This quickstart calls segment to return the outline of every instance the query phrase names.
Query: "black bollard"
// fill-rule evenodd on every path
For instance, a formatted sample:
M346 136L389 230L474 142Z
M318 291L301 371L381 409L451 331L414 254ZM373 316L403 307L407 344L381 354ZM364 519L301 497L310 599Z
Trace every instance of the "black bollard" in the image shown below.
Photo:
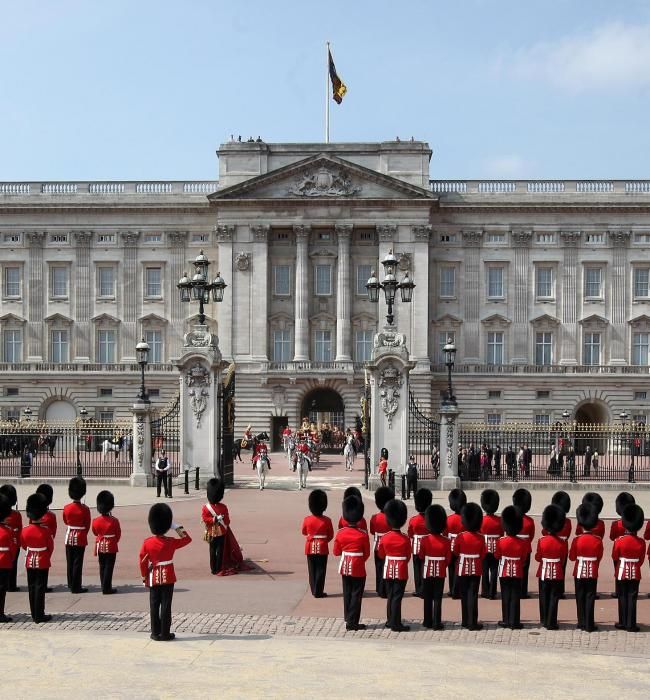
M389 468L388 473L388 485L393 491L394 493L395 489L395 474L393 470Z
M405 500L406 488L406 475L402 473L401 478L401 496L402 500Z
M172 499L173 493L172 489L173 481L173 476L171 472L171 470L168 476L168 497Z
M199 485L199 479L200 469L198 466L195 471L195 490L199 490L200 486Z
M187 496L189 493L189 469L185 469L184 474L184 492Z

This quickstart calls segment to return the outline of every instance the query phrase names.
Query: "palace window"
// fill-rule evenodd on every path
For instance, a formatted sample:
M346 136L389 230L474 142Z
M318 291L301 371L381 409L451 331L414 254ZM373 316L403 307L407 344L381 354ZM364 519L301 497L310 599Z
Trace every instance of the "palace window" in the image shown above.
M291 335L289 330L275 330L273 333L273 362L289 362L292 358L292 354Z
M645 366L649 364L650 333L646 332L633 333L632 360L632 365L643 365Z
M502 419L501 414L497 413L488 413L486 419L487 424L496 426L501 425Z
M584 273L584 292L585 298L598 299L602 298L602 273L603 271L601 267L586 267Z
M502 394L501 390L489 390L488 393L488 398L491 399L500 399L502 395Z
M101 364L112 364L116 362L117 331L113 329L102 329L97 331L97 362Z
M3 297L11 299L19 299L21 296L21 268L17 266L8 266L3 269L4 274L3 285Z
M13 363L17 363L22 362L22 329L5 329L3 333L3 358L4 362Z
M53 298L68 298L68 289L69 271L67 266L52 266L50 269L50 296Z
M442 298L451 298L455 297L455 267L450 266L440 267L439 292L439 296Z
M144 336L145 340L149 346L149 363L163 363L163 332L159 329L152 329L150 330L144 330Z
M145 297L152 298L160 298L162 295L162 269L159 267L147 267L145 270Z
M489 331L487 334L487 365L501 365L504 361L504 333L500 331Z
M534 414L534 424L537 426L550 426L550 414Z
M553 334L550 332L536 332L535 337L535 364L538 366L546 366L552 364L552 356Z
M367 264L357 265L357 285L356 294L359 296L368 296L368 291L366 287L367 282L371 275L372 271L372 266Z
M553 298L553 267L536 267L536 298Z
M373 330L360 330L355 332L355 362L368 362L371 358L373 343Z
M330 330L317 330L314 334L314 358L316 362L330 362L332 357L332 335Z
M315 266L315 294L318 296L328 296L332 294L332 266L328 264L320 264Z
M541 232L536 234L536 244L555 244L555 234L551 232Z
M486 235L486 243L497 244L501 244L506 242L506 238L505 233L488 232Z
M501 266L489 266L487 269L487 296L491 299L500 299L504 298L504 268Z
M278 296L291 296L291 266L282 264L284 265L276 265L273 267L274 277L274 294Z
M637 298L648 298L650 295L650 268L636 268L635 266L633 273L634 297Z
M115 298L115 268L112 266L99 266L97 269L97 289L98 293L97 296L103 298Z
M583 351L583 365L600 365L601 345L601 334L592 332L584 332Z
M50 358L52 363L64 363L69 362L69 331L66 329L54 329L50 331Z

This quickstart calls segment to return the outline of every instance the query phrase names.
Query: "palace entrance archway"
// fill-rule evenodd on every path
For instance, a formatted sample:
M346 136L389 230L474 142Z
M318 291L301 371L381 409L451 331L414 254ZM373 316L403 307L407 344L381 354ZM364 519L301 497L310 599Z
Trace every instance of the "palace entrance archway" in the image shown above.
M591 448L592 453L597 451L601 456L607 453L608 441L602 432L604 426L610 422L609 413L605 404L598 402L586 402L576 408L574 420L576 424L575 445L575 450L577 454L584 454L587 446Z
M314 389L306 394L301 404L300 423L306 416L310 423L316 423L319 427L324 423L328 423L332 427L336 426L344 432L345 428L344 402L340 394L331 388Z

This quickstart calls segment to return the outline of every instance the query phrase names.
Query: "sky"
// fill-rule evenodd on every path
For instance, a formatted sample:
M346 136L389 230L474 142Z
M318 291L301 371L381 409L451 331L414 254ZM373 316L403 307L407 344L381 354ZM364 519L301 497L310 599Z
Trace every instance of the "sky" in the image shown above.
M433 151L429 173L433 179L512 178L650 178L650 2L646 0L377 0L182 0L111 0L107 2L68 0L0 0L0 180L216 179L218 168L215 150L233 134L276 142L321 142L324 138L326 41L330 41L338 72L349 89L341 105L331 102L331 141L342 141L427 140Z

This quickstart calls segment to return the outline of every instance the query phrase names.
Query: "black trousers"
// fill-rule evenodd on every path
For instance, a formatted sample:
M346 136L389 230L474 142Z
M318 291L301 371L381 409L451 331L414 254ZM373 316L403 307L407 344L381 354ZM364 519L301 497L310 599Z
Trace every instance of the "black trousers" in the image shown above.
M363 595L366 581L366 577L357 577L342 575L344 618L347 627L354 627L359 624ZM322 555L312 555L315 556L324 556Z
M224 545L225 541L225 536L214 537L209 543L210 563L210 569L212 574L215 574L222 570Z
M385 584L387 595L387 624L392 629L398 629L402 624L401 608L403 596L405 591L407 581L396 579L385 579Z
M548 629L557 627L558 606L562 585L562 580L543 580L539 579L539 599L540 623Z
M461 626L470 629L475 628L478 624L478 597L480 580L480 576L458 576L458 586L460 591L461 601Z
M67 584L70 591L74 593L82 590L82 576L85 547L81 546L66 545L67 580Z
M521 598L529 598L529 588L528 590L529 583L528 579L531 560L531 556L530 552L527 556L523 566L523 574L522 578L520 582L521 588Z
M594 615L597 587L597 579L592 578L586 579L582 579L574 578L577 614L577 625L578 629L583 629L587 631L593 631L595 626Z
M172 612L172 603L174 588L174 584L150 586L150 605L151 633L164 639L169 637L171 624Z
M441 577L428 577L423 579L422 584L422 590L424 602L423 613L423 626L436 629L442 627L441 613L445 579Z
M163 473L157 473L157 497L160 497L161 493L161 486L164 487L164 494L166 498L169 495L168 490L168 476L167 471Z
M501 577L500 581L502 605L502 620L505 625L511 627L520 625L520 610L521 588L521 582L519 578L511 577Z
M619 613L619 624L623 626L626 630L631 630L637 627L637 603L639 587L639 580L621 580L619 584L618 609Z
M100 581L103 593L109 593L112 589L112 580L116 557L116 553L99 553L98 556Z
M27 568L28 591L30 610L33 620L38 622L45 616L45 594L47 585L48 569L35 569Z
M316 597L321 597L324 591L327 567L328 555L321 555L313 554L307 556L307 560L310 589L312 594Z
M10 577L9 590L14 590L18 587L17 584L17 576L18 562L20 551L19 549L14 559Z
M414 555L412 560L413 562L414 582L415 588L415 594L421 596L422 594L422 590L423 580L422 576L423 566L423 560L416 555Z
M418 479L413 477L410 481L407 477L406 482L406 499L410 499L411 493L415 494L418 489Z
M385 599L387 596L387 591L384 578L383 577L384 559L379 557L375 551L374 556L375 567L376 581L376 592L380 597Z
M454 598L459 598L459 592L456 573L457 563L458 557L452 554L450 562L448 566L449 588L449 594Z
M498 561L492 553L487 553L483 561L483 569L481 590L482 596L487 596L493 599L496 597L497 591Z
M4 615L5 609L6 594L10 587L10 582L12 570L9 568L7 569L0 569L0 615Z

